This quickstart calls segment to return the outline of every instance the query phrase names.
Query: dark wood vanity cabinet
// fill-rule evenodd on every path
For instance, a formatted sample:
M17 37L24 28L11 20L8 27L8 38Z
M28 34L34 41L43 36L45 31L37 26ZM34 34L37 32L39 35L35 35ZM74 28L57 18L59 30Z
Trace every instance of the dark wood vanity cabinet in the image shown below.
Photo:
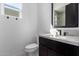
M79 4L77 3L73 3L66 5L65 11L65 15L66 23L65 21L66 27L78 27L78 19L79 15L78 17L79 10L78 7L79 9Z
M76 46L64 43L53 40L47 38L41 37L39 37L39 55L42 56L79 56L79 46Z

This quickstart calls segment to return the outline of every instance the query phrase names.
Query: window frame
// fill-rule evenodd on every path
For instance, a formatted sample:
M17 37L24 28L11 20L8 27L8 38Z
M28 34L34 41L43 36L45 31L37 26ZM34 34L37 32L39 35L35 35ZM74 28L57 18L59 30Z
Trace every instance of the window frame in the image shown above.
M11 8L15 11L18 11L19 13L19 17L15 16L12 17L22 18L22 10L14 10L17 9L17 8L4 3L1 3L1 13L2 15L6 15L5 12L5 8L7 8L9 7L4 7L7 6L12 7L8 9L12 9ZM7 15L10 16L12 15ZM15 9L13 9L13 8L14 8Z

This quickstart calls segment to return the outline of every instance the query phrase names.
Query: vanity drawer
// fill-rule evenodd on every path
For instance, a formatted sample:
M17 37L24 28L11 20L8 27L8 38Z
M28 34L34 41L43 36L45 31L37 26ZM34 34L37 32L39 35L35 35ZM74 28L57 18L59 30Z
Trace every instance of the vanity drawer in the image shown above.
M40 44L50 47L48 46L52 46L52 44L53 43L54 46L55 45L57 44L54 42L51 42L53 41L47 38L41 37L39 37L39 40Z
M60 47L57 47L61 44L56 41L51 40L47 38L41 37L39 37L39 41L40 45L44 46L50 49L50 50L57 51L55 52L59 51L58 48Z

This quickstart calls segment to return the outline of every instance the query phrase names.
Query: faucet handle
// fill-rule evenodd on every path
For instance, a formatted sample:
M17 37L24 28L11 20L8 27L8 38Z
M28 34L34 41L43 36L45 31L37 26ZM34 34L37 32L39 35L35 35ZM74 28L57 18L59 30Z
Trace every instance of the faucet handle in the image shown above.
M69 32L64 32L63 34L65 37L68 33Z
M58 30L60 36L61 34L62 36L61 31L62 30Z

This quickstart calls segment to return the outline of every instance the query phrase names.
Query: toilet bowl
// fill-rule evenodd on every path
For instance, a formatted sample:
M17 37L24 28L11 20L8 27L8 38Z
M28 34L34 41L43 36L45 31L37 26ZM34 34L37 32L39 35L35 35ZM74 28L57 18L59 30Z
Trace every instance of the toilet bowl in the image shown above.
M38 48L39 45L35 43L31 43L33 44L30 44L26 46L25 47L26 54L27 52L29 56L32 56L33 55L33 51L34 53Z

